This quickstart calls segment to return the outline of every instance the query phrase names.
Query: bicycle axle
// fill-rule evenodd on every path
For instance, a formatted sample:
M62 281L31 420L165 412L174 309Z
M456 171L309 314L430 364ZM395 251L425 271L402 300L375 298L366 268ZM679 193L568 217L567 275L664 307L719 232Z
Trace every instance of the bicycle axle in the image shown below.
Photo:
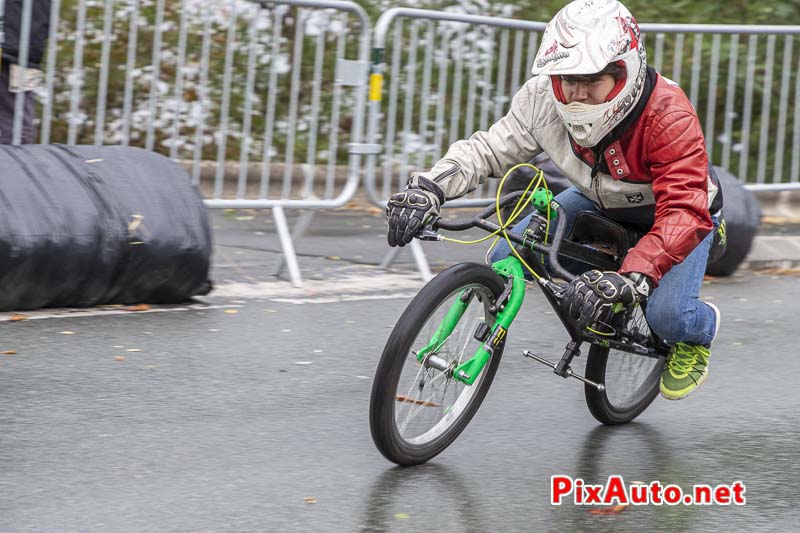
M605 386L602 384L596 383L574 372L571 367L567 366L564 370L564 375L561 377L573 377L584 383L589 385L601 392L605 391ZM556 371L556 364L532 353L528 350L524 350L523 355L548 366Z

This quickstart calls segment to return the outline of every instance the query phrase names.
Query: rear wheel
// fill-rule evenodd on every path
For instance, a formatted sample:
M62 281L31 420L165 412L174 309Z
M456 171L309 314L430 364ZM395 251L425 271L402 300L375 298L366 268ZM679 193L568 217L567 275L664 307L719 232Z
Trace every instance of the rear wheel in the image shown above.
M587 356L586 377L597 383L602 383L606 388L602 392L589 385L585 385L585 397L588 408L594 417L603 424L616 425L630 422L645 410L659 393L659 383L665 360L665 357L653 357L592 345ZM631 313L625 325L626 329L641 338L643 344L652 346L654 341L641 306L637 306Z
M503 279L487 266L465 262L443 271L420 290L399 319L386 344L374 378L370 406L370 426L373 439L380 452L388 459L400 465L412 465L426 462L446 449L465 428L481 404L495 375L504 345L498 346L471 386L453 379L451 371L441 371L420 363L415 355L430 342L454 304L465 303L466 308L450 334L433 354L447 362L451 369L471 358L482 344L473 336L482 321L491 327L496 319L490 309L504 289Z

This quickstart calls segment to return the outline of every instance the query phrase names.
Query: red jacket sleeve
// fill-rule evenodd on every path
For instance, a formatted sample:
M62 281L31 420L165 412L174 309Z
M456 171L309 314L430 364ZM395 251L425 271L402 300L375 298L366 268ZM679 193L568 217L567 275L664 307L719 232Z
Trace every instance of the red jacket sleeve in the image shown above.
M697 116L688 110L678 109L662 115L649 132L645 132L648 138L643 158L650 169L656 203L655 221L651 230L628 253L620 270L621 273L638 272L648 275L656 284L675 265L683 261L708 234L713 228L708 205L708 160L704 138Z

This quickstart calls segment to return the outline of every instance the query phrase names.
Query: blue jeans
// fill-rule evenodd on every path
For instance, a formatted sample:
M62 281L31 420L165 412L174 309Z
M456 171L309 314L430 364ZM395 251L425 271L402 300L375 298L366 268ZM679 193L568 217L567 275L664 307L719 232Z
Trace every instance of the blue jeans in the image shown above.
M672 267L663 277L647 302L646 317L650 328L660 337L670 343L682 342L695 345L710 345L715 333L716 317L711 307L701 301L699 297L713 235L713 230L682 262ZM579 211L601 212L599 208L574 187L570 187L554 198L566 211L567 236ZM507 241L501 240L490 255L490 261L495 262L511 254ZM514 226L515 231L522 232L528 225L532 214ZM574 270L572 265L564 261L564 266L569 270ZM715 230L719 222L714 219ZM561 223L557 218L556 224Z

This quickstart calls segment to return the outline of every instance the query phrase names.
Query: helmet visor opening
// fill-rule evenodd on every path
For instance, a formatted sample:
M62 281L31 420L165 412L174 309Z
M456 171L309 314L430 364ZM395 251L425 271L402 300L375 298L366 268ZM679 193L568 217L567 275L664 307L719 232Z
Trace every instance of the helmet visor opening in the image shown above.
M614 98L622 91L626 84L627 80L627 72L624 61L620 60L609 64L602 72L610 71L608 73L612 75L615 78L616 82L614 87L607 97L605 102L609 102Z
M592 84L596 82L601 78L605 76L611 76L614 80L614 86L605 98L604 102L609 102L615 98L625 87L627 80L627 73L624 61L616 61L608 65L600 72L588 74L572 74L550 75L554 95L559 102L563 104L567 104L567 100L562 87L562 82L586 84Z

